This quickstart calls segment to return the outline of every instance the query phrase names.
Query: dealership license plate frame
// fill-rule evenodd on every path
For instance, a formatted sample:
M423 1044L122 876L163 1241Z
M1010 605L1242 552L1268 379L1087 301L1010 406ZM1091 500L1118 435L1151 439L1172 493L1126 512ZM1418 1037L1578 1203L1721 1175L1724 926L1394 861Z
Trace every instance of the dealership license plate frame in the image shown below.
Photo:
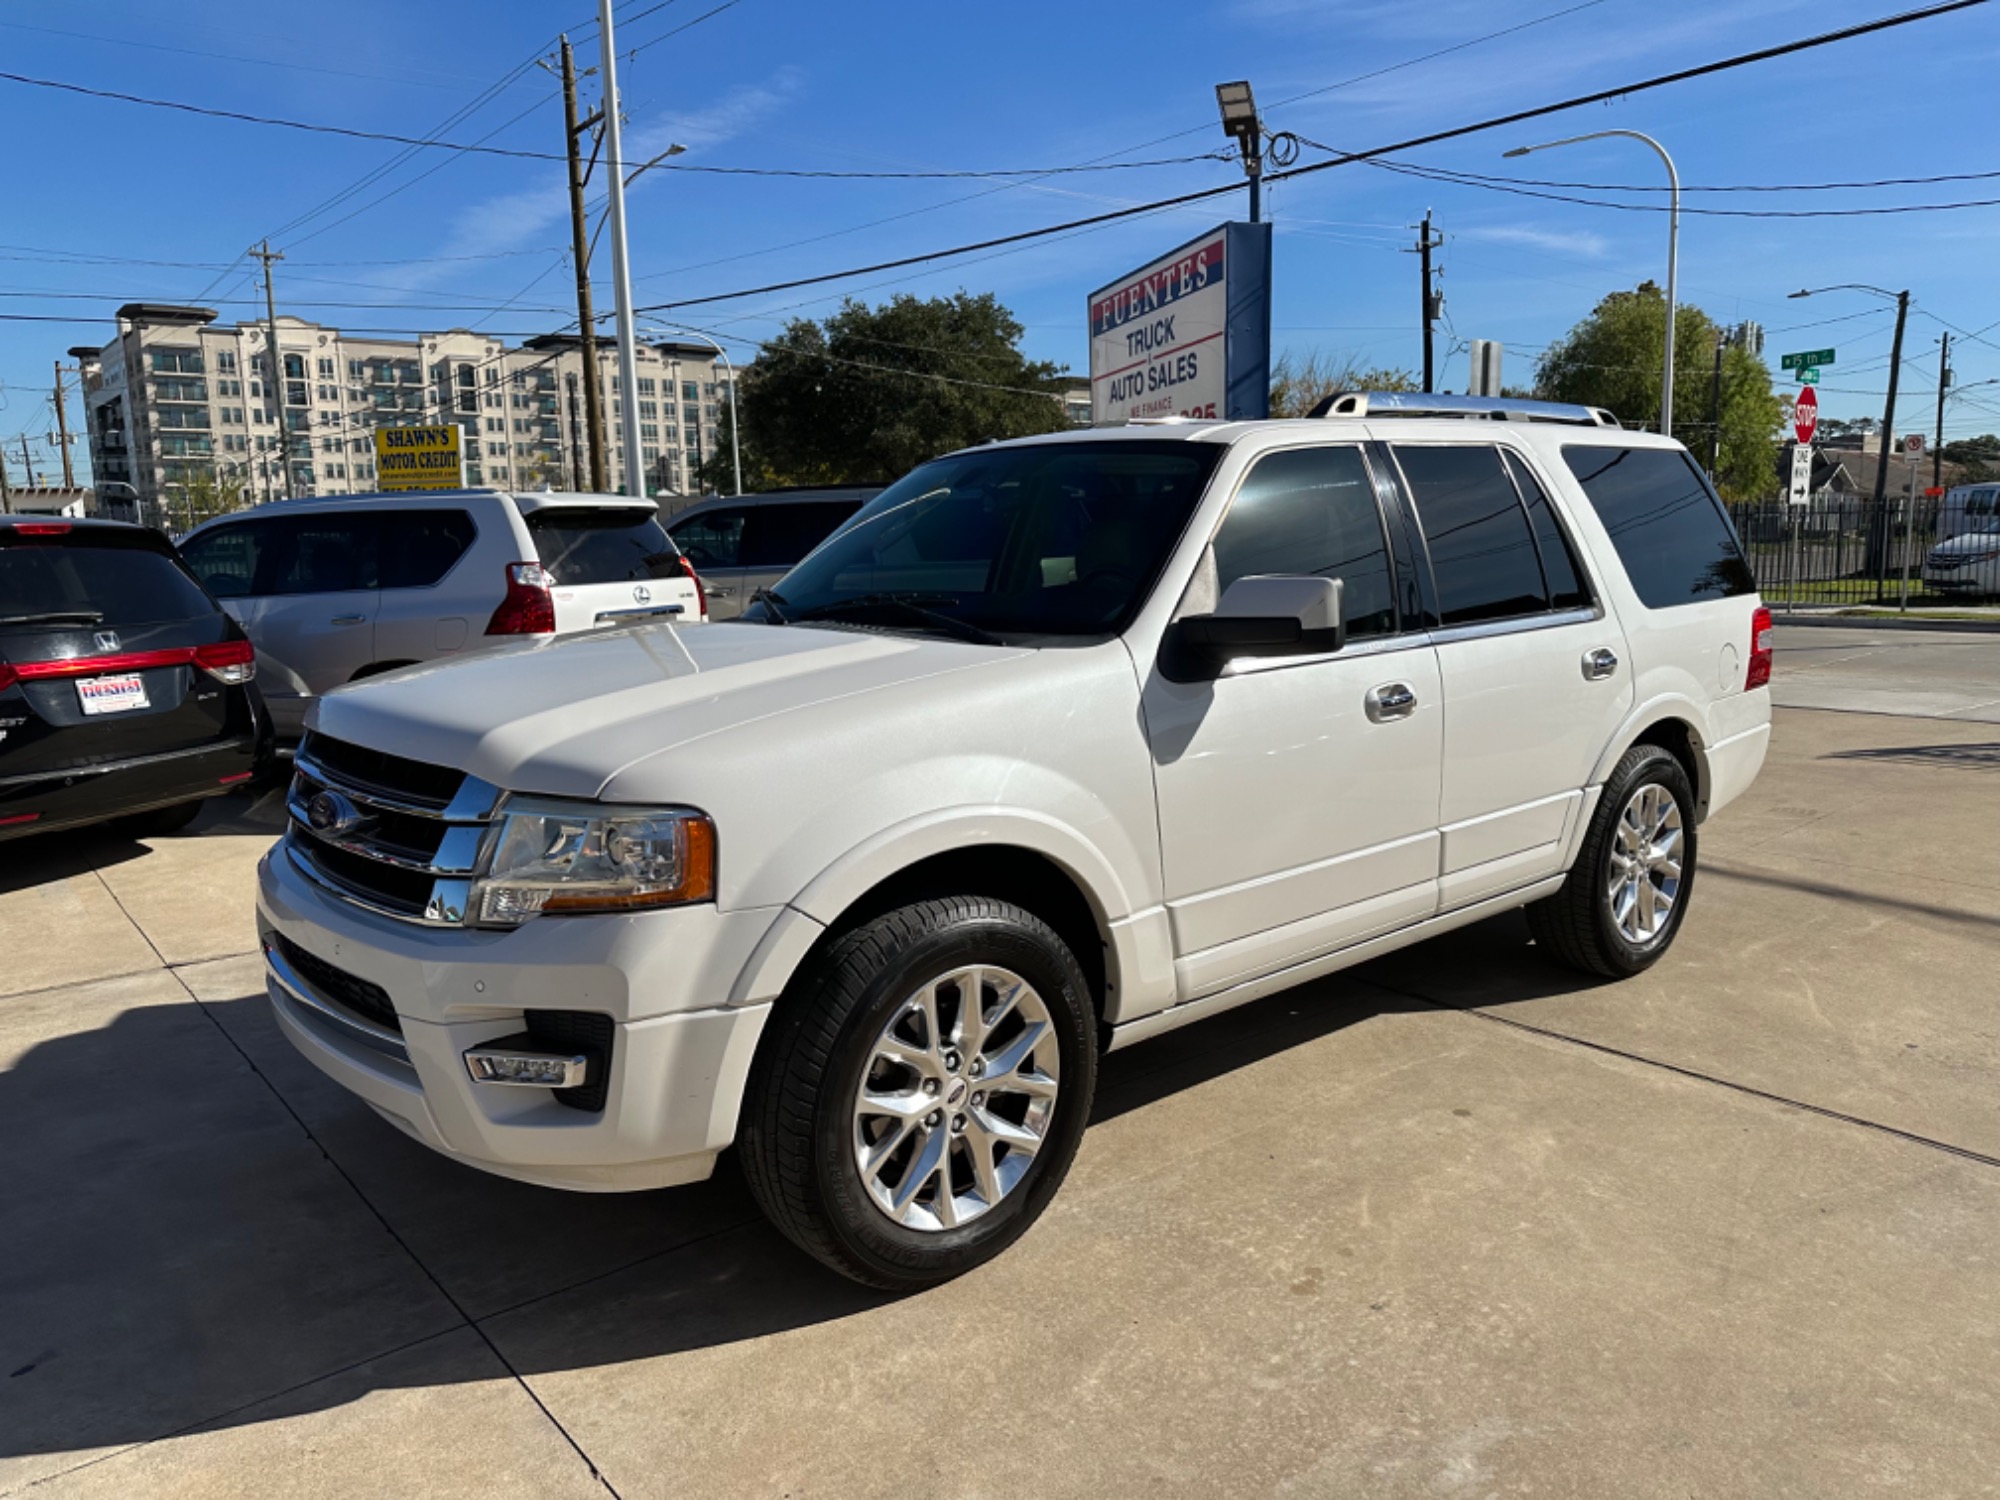
M81 713L92 717L118 714L151 707L142 673L133 672L79 679L76 683Z

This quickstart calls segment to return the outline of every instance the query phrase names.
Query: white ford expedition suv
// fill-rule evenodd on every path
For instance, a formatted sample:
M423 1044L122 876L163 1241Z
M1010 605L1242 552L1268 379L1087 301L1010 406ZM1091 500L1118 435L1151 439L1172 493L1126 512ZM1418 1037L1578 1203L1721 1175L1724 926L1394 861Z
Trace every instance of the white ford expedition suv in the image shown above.
M929 462L870 502L736 623L620 625L408 670L322 699L297 759L288 835L262 861L258 918L278 1022L304 1054L406 1133L468 1165L555 1188L641 1190L700 1179L732 1143L763 1208L804 1249L864 1283L907 1290L963 1272L1017 1239L1056 1192L1084 1132L1100 1054L1502 910L1527 905L1540 947L1594 975L1629 976L1659 960L1686 917L1702 823L1751 783L1769 737L1770 622L1723 509L1682 446L1583 408L1461 398L1348 395L1317 420L1137 426L988 445Z

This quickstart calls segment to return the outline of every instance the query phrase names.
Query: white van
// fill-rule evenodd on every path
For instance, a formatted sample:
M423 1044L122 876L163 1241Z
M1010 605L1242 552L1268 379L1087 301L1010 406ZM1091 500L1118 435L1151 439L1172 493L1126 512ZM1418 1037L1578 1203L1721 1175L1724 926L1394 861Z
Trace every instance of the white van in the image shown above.
M288 834L261 862L257 917L277 1024L317 1066L411 1136L472 1167L547 1186L596 1191L654 1188L702 1178L733 1144L758 1202L796 1243L852 1278L900 1290L936 1283L996 1254L1028 1228L1058 1188L1086 1127L1100 1055L1480 918L1526 905L1542 952L1595 976L1627 977L1661 960L1688 912L1702 824L1752 783L1770 734L1771 623L1720 501L1681 445L1583 408L1503 399L1343 396L1322 419L1141 425L992 444L935 459L885 490L734 622L638 625L506 648L361 685L320 702L297 761Z
M347 683L518 636L555 635L634 618L668 617L692 623L707 616L700 583L661 525L654 501L613 495L520 493L470 489L278 502L209 521L180 540L180 555L255 644L264 696L280 739L296 739L317 696Z

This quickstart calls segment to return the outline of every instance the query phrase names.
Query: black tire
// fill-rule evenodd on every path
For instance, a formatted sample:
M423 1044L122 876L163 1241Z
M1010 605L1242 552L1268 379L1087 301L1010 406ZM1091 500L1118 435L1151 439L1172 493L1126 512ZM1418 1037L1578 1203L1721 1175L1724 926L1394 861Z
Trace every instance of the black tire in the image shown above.
M794 977L771 1017L749 1080L739 1141L744 1176L762 1210L795 1244L842 1274L871 1287L900 1292L920 1290L958 1276L1002 1252L1030 1227L1059 1187L1074 1157L1090 1110L1097 1065L1096 1016L1076 958L1049 926L1021 908L985 897L960 896L905 905L837 937ZM871 1198L855 1158L853 1103L880 1033L912 994L971 962L1005 967L1029 982L1047 1010L1059 1058L1060 1085L1040 1148L1017 1183L979 1216L952 1229L914 1229L898 1223Z
M188 827L200 813L207 798L199 798L188 801L124 816L113 821L112 826L121 835L137 839L161 837L176 833Z
M1696 872L1695 796L1684 768L1668 750L1643 743L1628 750L1610 776L1566 882L1557 892L1526 907L1536 944L1561 963L1586 973L1614 979L1634 976L1655 964L1671 945L1685 916ZM1661 788L1675 800L1681 820L1681 873L1670 911L1659 932L1645 942L1633 942L1617 925L1608 894L1619 820L1633 797L1650 784Z

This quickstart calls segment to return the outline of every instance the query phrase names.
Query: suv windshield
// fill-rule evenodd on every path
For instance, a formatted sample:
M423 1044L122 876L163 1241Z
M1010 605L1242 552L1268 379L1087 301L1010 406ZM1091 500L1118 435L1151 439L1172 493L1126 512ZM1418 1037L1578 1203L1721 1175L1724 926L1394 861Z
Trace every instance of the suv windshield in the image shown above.
M913 607L981 631L1038 635L1100 635L1123 630L1153 585L1223 452L1222 446L1178 439L1037 444L969 451L926 464L880 494L778 585L778 605L786 620L850 618L887 626L933 629Z
M19 535L0 528L0 626L99 624L116 628L197 619L215 614L217 605L156 538L148 533L79 528L63 534Z
M526 513L525 520L542 563L559 586L631 582L682 576L678 551L652 510L624 507L592 507L547 506Z

